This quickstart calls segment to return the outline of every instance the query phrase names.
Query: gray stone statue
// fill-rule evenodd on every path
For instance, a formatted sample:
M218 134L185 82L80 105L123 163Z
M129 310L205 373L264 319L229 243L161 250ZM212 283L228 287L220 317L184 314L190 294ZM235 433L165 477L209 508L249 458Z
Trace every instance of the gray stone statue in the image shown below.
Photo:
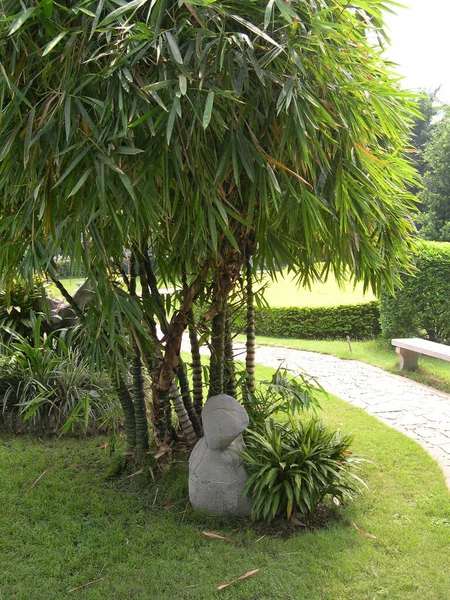
M191 504L194 508L212 515L222 515L227 514L239 516L249 516L251 511L251 501L249 497L244 497L243 492L248 476L244 468L242 459L235 453L245 448L242 433L247 428L249 421L246 411L235 399L227 395L223 394L209 398L204 407L202 413L203 425L205 436L198 441L191 454L189 464L189 496Z

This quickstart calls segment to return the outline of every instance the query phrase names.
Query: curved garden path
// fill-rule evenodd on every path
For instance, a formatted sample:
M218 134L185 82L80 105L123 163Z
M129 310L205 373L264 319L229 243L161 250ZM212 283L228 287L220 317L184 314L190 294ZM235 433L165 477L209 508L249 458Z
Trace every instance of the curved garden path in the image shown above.
M450 395L401 376L388 373L376 367L353 360L344 360L328 355L279 347L256 346L256 364L277 368L282 365L294 373L304 371L318 380L325 390L373 415L386 424L411 437L424 447L438 463L444 472L447 484L450 489ZM242 345L236 345L236 354L246 351Z

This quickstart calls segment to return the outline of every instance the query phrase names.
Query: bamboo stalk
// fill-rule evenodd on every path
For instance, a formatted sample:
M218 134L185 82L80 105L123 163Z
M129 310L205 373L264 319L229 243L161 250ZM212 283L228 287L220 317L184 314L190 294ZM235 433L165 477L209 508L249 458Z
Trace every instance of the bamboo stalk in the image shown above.
M254 299L252 281L252 271L251 256L249 253L246 257L246 293L247 315L246 340L246 358L247 384L247 390L252 393L255 391L255 322Z

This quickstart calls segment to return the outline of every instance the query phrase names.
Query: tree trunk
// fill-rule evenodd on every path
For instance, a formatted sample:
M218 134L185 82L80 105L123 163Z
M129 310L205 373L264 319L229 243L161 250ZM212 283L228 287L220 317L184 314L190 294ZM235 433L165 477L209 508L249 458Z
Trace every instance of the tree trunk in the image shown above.
M229 309L227 307L225 314L225 338L224 361L224 367L225 371L224 376L225 382L224 389L225 393L235 398L237 397L236 379L234 359L232 335L231 332L231 317Z
M186 365L180 357L180 364L177 375L184 406L186 410L195 432L198 437L203 437L203 431L199 417L192 403L190 390L189 387L189 383L186 370Z
M136 433L135 410L133 400L126 384L122 377L118 375L116 388L118 397L124 414L127 449L127 453L136 453Z
M247 253L246 260L246 293L247 315L246 340L246 358L247 384L247 390L252 393L255 391L255 318L254 303L252 281L252 272L251 255Z
M223 310L220 310L217 315L213 318L212 323L211 349L210 364L210 384L208 398L223 393L224 387L224 352L225 346L224 342L225 334L225 314Z
M136 347L132 362L131 371L133 382L133 390L134 406L136 429L136 449L138 462L143 462L147 455L149 448L148 423L146 413L146 404L144 386L144 382L142 374L142 364L138 350Z
M146 404L144 386L144 382L142 372L142 363L139 348L135 340L133 346L134 352L130 371L132 376L133 384L133 393L136 436L136 450L138 462L142 463L146 458L149 447L148 425L146 413ZM137 266L135 253L133 252L130 258L130 280L129 291L131 296L136 297L136 288Z
M163 301L159 292L156 278L151 264L151 260L147 251L143 259L143 266L145 273L145 278L152 295L157 303L157 314L160 324L161 329L164 334L167 332L169 325L165 307Z
M166 342L164 355L159 368L158 378L153 388L154 412L156 431L155 442L160 446L167 446L164 431L160 426L159 411L166 403L168 399L170 387L176 376L180 362L179 356L180 352L182 337L187 324L187 316L192 309L192 305L200 290L208 271L209 266L206 262L200 274L184 294L184 298L180 309L175 313L167 330L165 337Z
M193 376L193 402L194 408L199 418L201 418L201 414L203 405L203 390L202 369L200 349L196 329L195 329L193 313L191 312L188 317L188 322L192 361Z
M170 387L170 391L169 393L176 413L178 417L179 423L182 431L188 444L192 446L197 442L197 437L194 431L191 421L185 408L183 402L181 395L175 383L172 383Z

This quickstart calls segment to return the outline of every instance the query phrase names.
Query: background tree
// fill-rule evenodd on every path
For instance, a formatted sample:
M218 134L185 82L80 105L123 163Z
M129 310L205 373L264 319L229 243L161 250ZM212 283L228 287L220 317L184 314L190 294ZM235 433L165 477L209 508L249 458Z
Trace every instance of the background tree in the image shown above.
M421 201L420 234L424 239L438 241L450 241L450 108L446 107L440 120L435 124L429 140L425 146L423 157L423 168L425 172L423 178L424 189L418 194Z
M440 104L437 96L440 89L432 91L422 91L423 97L416 99L415 103L421 115L414 116L411 134L411 145L415 148L415 153L411 155L411 161L413 165L417 170L421 178L424 176L426 169L424 158L424 153L426 145L430 140L434 130L436 118L440 109ZM409 189L415 196L421 191L419 186L414 185Z
M134 356L136 433L142 430L142 390L140 370L144 368L152 379L153 426L160 455L168 451L171 434L169 397L180 400L171 386L179 374L181 339L199 296L209 305L200 326L213 322L212 357L224 355L228 299L239 281L246 258L254 271L264 268L273 273L287 264L303 285L332 271L339 280L351 274L377 290L382 279L391 288L408 265L412 239L411 210L415 202L405 187L414 183L414 174L403 156L414 108L366 34L371 28L383 36L382 4L351 0L345 7L336 0L302 2L134 0L119 6L113 1L25 2L2 2L0 56L3 76L0 82L0 187L3 206L0 224L0 268L7 286L19 271L30 280L35 272L50 274L54 255L59 252L85 267L94 288L94 300L84 320L92 336L88 350L94 365L108 359L120 384L128 360ZM121 271L124 247L132 251L142 286L142 297L134 293L134 283ZM179 287L165 305L154 283L158 277ZM223 377L230 372L219 368L214 370L214 389L224 389ZM157 258L158 272L149 257Z

